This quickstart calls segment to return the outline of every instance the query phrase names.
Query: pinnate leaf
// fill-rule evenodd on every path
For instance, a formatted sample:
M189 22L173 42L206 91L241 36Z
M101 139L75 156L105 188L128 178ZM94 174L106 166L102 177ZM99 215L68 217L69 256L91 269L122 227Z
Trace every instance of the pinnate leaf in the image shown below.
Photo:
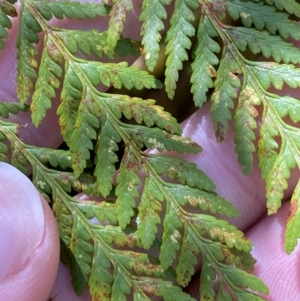
M159 214L162 210L162 206L161 203L164 199L163 194L159 191L159 187L152 178L146 177L145 185L141 199L141 202L138 207L139 212L137 218L138 227L137 234L141 241L142 246L146 249L149 249L152 245L156 237L157 231L158 233L157 225L161 223L161 220Z
M131 218L134 214L134 210L133 210L136 206L136 199L139 195L138 192L137 187L140 183L140 179L136 174L136 170L128 170L122 163L120 169L117 179L117 183L118 185L116 189L117 202L117 209L118 219L121 227L124 228L130 223Z
M288 85L292 88L297 88L300 84L300 69L295 67L295 65L287 64L280 64L273 62L256 62L247 67L255 74L255 76L265 90L269 89L272 84L276 89L281 90L284 84Z
M291 198L291 205L288 219L285 234L285 244L284 246L287 253L290 254L296 247L298 243L299 238L300 238L299 230L300 219L299 204L300 194L299 196L300 191L300 187L299 180Z
M253 54L261 54L267 58L273 58L277 62L283 61L288 64L289 63L296 64L300 62L300 50L291 43L285 41L279 36L272 35L266 31L258 31L253 28L246 28L240 27L232 28L232 27L227 31L230 36L233 42L240 51L245 51L247 46Z
M30 95L30 91L33 87L33 82L37 76L35 68L36 68L38 64L36 58L38 52L36 48L33 44L37 44L39 42L39 38L38 33L42 30L40 26L36 20L31 14L27 8L22 3L22 14L20 17L19 34L17 38L17 47L18 51L17 53L18 63L17 68L18 72L17 76L18 92L18 97L22 103L26 103Z
M299 8L300 10L300 4L298 3L294 0L287 1L281 0L264 0L267 4L272 5L274 4L278 10L279 9L280 11L284 10L291 14L293 14L297 16L298 17L300 17L300 13Z
M214 85L212 78L216 77L216 71L214 66L218 64L219 60L215 53L219 53L221 49L219 45L213 38L218 35L212 24L206 14L199 26L197 37L197 43L194 49L194 59L191 65L192 71L191 81L192 85L191 91L193 94L195 105L200 107L206 102L207 98L206 94L210 88L212 88Z
M218 69L214 86L214 91L211 98L212 103L211 110L212 114L212 118L214 125L216 136L217 141L220 142L225 139L228 127L228 122L231 118L231 114L230 110L234 108L234 104L233 100L237 97L236 89L240 87L240 79L236 74L241 72L239 67L237 63L230 53L227 48L224 48L222 60Z
M211 179L204 174L200 169L198 169L196 164L191 162L186 161L182 159L170 157L162 155L150 155L147 159L156 172L160 175L168 175L169 178L178 180L182 184L186 184L191 187L195 187L209 191L214 191L215 186Z
M160 88L161 84L154 76L150 75L145 71L140 70L134 67L128 67L127 63L118 63L105 64L98 62L89 62L87 63L76 63L76 66L82 70L87 76L90 81L93 85L98 85L100 82L107 86L112 86L119 89L123 86L127 89L135 88L139 90L143 88Z
M30 108L26 105L21 103L15 102L0 102L0 116L5 117L3 118L8 118L10 113L14 114L18 114L21 111L26 111Z
M49 54L48 49L49 48L45 48L43 52L41 66L40 64L37 80L35 84L35 91L34 91L30 108L32 112L32 119L35 126L38 126L39 124L44 118L46 114L46 110L52 107L51 101L56 95L55 89L59 88L60 84L60 78L62 75L62 69L57 62L54 61Z
M162 20L167 18L167 14L166 10L164 6L170 4L172 0L144 0L141 7L141 12L139 20L143 22L141 29L142 40L142 44L144 47L144 51L146 64L149 70L153 71L159 56L159 52L160 48L159 43L162 37L160 33L164 28L164 24Z
M116 142L120 142L121 138L117 132L116 132L108 118L105 118L102 123L102 128L99 136L97 140L96 157L95 162L96 166L94 174L97 178L97 191L106 198L108 196L112 188L113 179L113 175L116 170L115 163L119 161L116 151L118 150L118 146Z
M12 23L9 17L15 17L17 16L17 12L15 8L12 4L7 1L3 2L0 3L0 49L3 49L5 46L5 44L3 40L8 38L8 34L7 29L11 29L12 25Z
M133 9L133 5L132 0L113 0L114 4L110 12L110 16L109 27L107 33L107 40L108 48L113 50L116 46L118 41L120 38L124 28L124 24L126 20L126 12Z
M99 111L96 104L94 100L88 96L82 100L79 106L78 111L78 116L75 123L73 133L71 137L71 141L70 150L72 153L72 164L75 174L79 176L83 171L86 166L86 161L90 158L90 154L89 150L93 150L93 144L92 140L96 140L97 136L95 129L99 127L98 115L97 112Z
M131 97L123 95L114 94L110 97L112 98L106 97L102 99L106 104L112 111L116 118L121 119L122 115L126 117L129 120L133 119L139 124L144 123L148 127L153 127L154 125L171 133L172 134L181 134L182 131L180 126L177 122L175 118L171 116L171 114L165 111L162 107L155 105L155 101L150 99L149 100L145 100L135 97Z
M93 19L97 16L104 16L109 14L110 8L109 6L99 3L83 3L75 1L56 1L58 2L50 1L33 1L35 6L41 14L46 20L50 20L53 16L59 19L63 19L64 16L68 18L76 18L80 20L87 18Z
M299 31L300 25L295 21L289 19L289 14L284 12L278 12L275 6L264 5L263 1L256 1L258 2L243 0L237 0L231 1L225 0L227 10L232 19L236 20L240 18L242 22L245 27L251 27L253 24L257 30L265 29L271 34L275 35L277 31L284 38L291 37L295 39L299 39L300 37Z
M190 38L195 35L195 29L191 23L195 19L193 13L190 9L196 9L199 5L198 1L194 0L175 0L175 8L170 21L171 26L167 33L166 40L167 45L165 52L167 56L165 75L166 76L165 81L166 90L169 98L173 99L175 92L176 88L176 84L178 80L179 76L178 71L183 69L183 61L187 61L188 57L187 50L190 49L192 44Z

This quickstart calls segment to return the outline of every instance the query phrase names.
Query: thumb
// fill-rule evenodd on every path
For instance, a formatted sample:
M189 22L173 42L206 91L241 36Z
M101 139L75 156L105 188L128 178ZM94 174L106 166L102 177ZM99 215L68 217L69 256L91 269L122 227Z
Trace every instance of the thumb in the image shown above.
M16 169L8 164L0 162L0 248L0 300L9 300L40 301L47 300L55 279L57 273L59 258L59 242L58 233L54 217L47 203L41 197L28 178Z

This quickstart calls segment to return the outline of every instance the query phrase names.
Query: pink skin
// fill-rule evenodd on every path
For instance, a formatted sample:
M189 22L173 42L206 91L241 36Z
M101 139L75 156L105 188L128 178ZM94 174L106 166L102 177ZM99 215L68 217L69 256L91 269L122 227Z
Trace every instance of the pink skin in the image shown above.
M252 174L248 176L243 176L234 151L233 137L231 131L223 144L217 144L214 139L213 129L210 119L209 107L205 106L182 124L184 134L190 137L201 145L205 151L198 155L182 156L194 162L214 180L219 194L233 203L241 213L241 217L230 221L243 230L249 229L248 233L254 244L253 254L258 261L254 273L263 279L269 286L271 292L266 300L296 300L300 292L297 257L299 250L288 256L284 253L282 245L284 225L287 218L288 204L283 205L277 216L266 217L264 184L260 177L259 171L256 163ZM70 276L65 266L60 266L58 273L59 243L55 220L47 204L42 200L40 208L44 216L44 225L37 238L27 244L28 253L22 261L12 260L6 274L0 282L0 299L7 300L41 301L48 300L49 294L56 301L92 300L87 291L82 297L76 297L70 284ZM58 146L61 141L58 128L53 121L55 114L55 109L53 109L38 131L32 126L27 113L11 118L15 121L27 126L21 129L21 137L28 143L54 147ZM2 82L0 94L1 99L10 100L16 99L15 86L10 84L15 80L15 31L12 30L5 50L1 52L0 82ZM16 189L22 196L22 191L30 190L31 184L24 181L22 188L18 185L13 184L12 178L21 176L17 171L11 169L6 173L0 173L0 186L5 187L6 194L0 198L0 208L6 207ZM18 247L23 246L26 239L22 227L14 227L19 233L14 232L8 237L1 234L0 240L11 239L14 254L22 254L23 249L18 251ZM128 36L138 37L137 13L132 13L126 26ZM80 27L92 27L103 28L103 22L98 19L96 23L89 21L80 23ZM291 196L298 175L293 175L285 199ZM24 213L12 218L15 220L30 218L32 214ZM194 295L198 295L195 281L188 289ZM32 220L32 229L36 225L41 225L41 220ZM5 259L0 252L0 267ZM290 95L298 91L284 91ZM34 191L32 196L28 196L28 201L33 199ZM54 108L58 105L57 99L54 103ZM51 128L51 138L47 134ZM0 214L0 219L8 217ZM65 22L72 26L70 21ZM34 206L40 206L36 202Z

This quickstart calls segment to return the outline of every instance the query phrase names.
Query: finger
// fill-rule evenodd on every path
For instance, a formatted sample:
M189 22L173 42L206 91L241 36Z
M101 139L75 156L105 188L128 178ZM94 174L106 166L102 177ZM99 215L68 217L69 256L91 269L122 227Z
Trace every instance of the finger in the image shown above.
M296 247L295 251L288 256L284 250L284 234L289 212L289 204L285 203L276 215L268 216L251 228L246 234L252 241L254 246L252 253L257 262L255 265L254 273L266 283L270 289L270 293L266 298L266 300L273 301L282 300L280 301L298 300L300 295L299 276L299 264L300 248Z
M13 167L5 163L0 163L0 189L1 193L0 206L0 300L10 300L41 301L46 300L50 292L54 282L58 267L59 255L59 238L56 223L53 215L48 205L40 196L28 178Z

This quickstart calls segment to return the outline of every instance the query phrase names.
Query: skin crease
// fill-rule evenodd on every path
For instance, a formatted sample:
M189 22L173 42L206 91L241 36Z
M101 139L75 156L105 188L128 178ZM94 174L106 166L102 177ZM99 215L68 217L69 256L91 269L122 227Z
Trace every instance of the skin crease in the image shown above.
M230 131L223 144L217 144L214 139L213 129L210 120L209 106L205 106L182 124L184 135L189 136L201 145L204 150L198 155L184 157L194 162L214 180L219 194L234 204L241 213L241 218L230 221L243 230L250 228L246 234L252 239L254 245L253 254L258 261L254 273L267 283L271 292L266 300L296 300L300 292L297 255L299 250L288 256L284 253L282 246L284 226L288 212L288 204L285 204L276 216L266 217L264 184L259 175L259 171L256 164L250 176L243 176L241 169L236 160L232 134ZM45 217L45 231L43 240L30 257L24 266L0 284L0 299L6 300L41 301L48 299L53 282L55 271L50 272L52 268L57 266L59 247L57 232L53 216L47 205L44 201L43 206ZM49 111L49 115L38 130L32 126L27 113L16 116L13 120L22 124L20 135L27 143L55 147L59 145L61 141L59 129L56 125L55 108L59 103L58 99L53 102L53 109ZM16 32L12 30L5 50L1 52L0 82L6 82L10 84L1 84L0 99L16 100L15 86L11 84L15 82L15 38ZM76 297L70 284L70 276L65 266L60 266L56 281L50 295L56 301L92 300L87 292L82 297ZM134 37L138 36L137 12L130 14L126 27L127 33ZM289 198L294 187L298 174L293 174L285 199ZM97 20L96 25L92 21L80 22L80 28L92 26L101 27L101 21ZM192 295L197 296L197 280L188 288ZM285 93L297 95L298 91L291 92L286 90ZM66 21L67 26L72 26L72 22ZM139 7L140 1L135 1L136 7ZM37 278L42 283L36 283ZM23 282L26 277L27 283ZM52 135L47 135L50 131Z

